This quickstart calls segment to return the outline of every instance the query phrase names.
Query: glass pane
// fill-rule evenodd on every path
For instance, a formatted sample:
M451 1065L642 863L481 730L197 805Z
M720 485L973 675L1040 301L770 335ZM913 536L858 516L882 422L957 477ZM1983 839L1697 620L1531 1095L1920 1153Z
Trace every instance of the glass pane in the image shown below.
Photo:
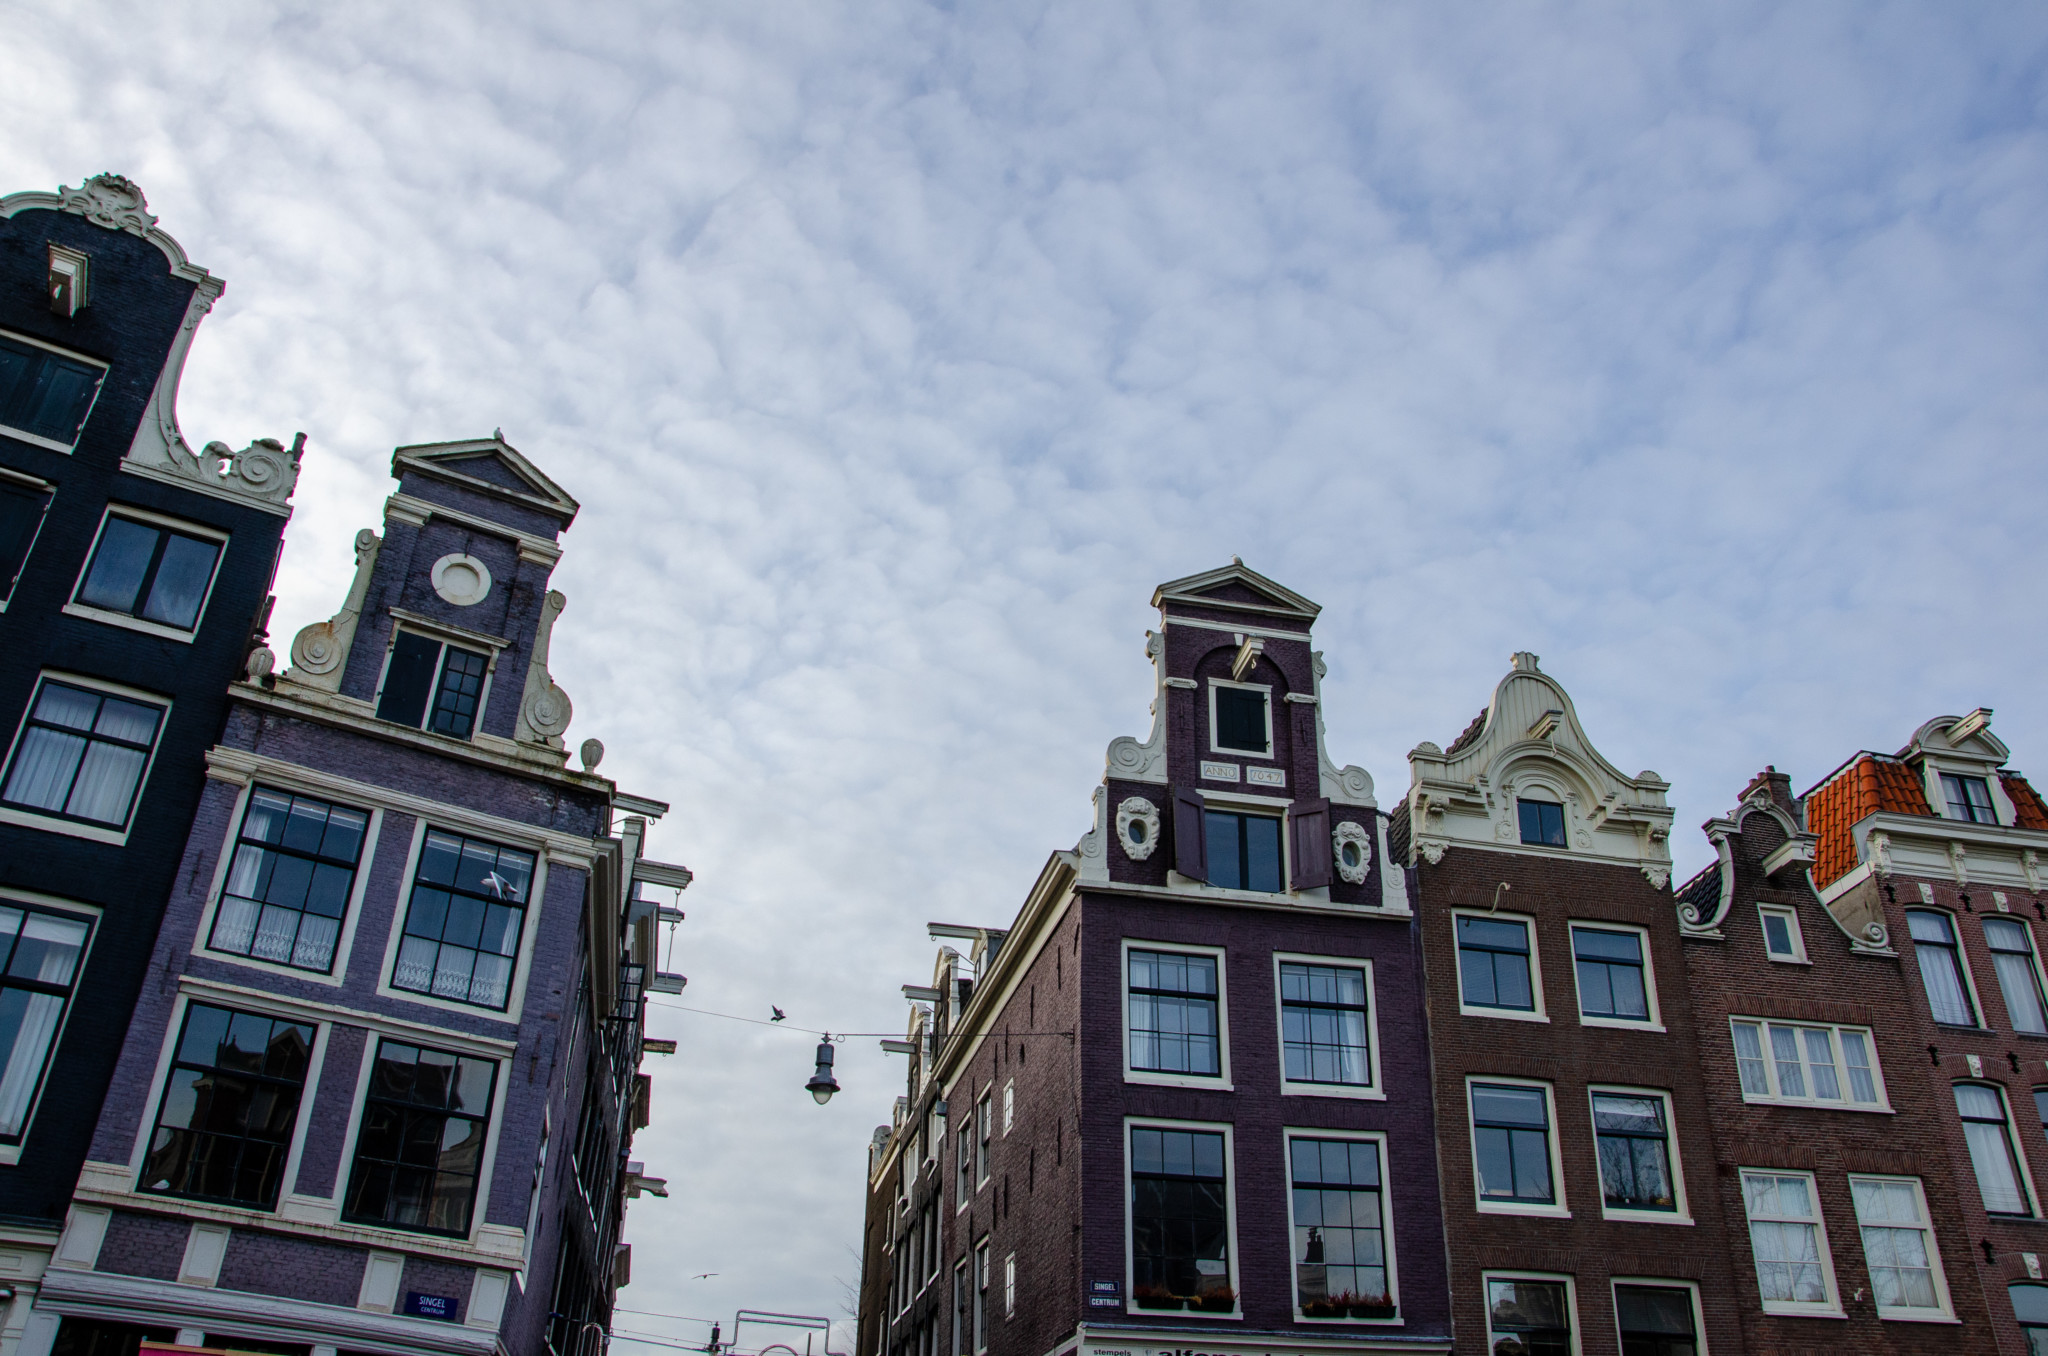
M1278 819L1248 815L1244 820L1246 842L1245 889L1266 892L1279 892L1283 889L1280 823Z
M135 613L139 594L160 540L165 534L159 529L112 515L105 520L100 542L87 576L78 593L79 603L128 614Z
M1484 1123L1547 1127L1547 1099L1542 1089L1492 1085L1474 1085L1471 1094L1475 1120Z
M220 549L218 543L172 533L167 540L142 614L146 619L185 629L192 629L197 621Z
M61 811L66 803L73 778L86 749L86 740L82 737L45 728L32 727L24 732L4 794L9 803L50 811Z
M1773 913L1764 913L1763 922L1768 954L1788 957L1796 955L1792 941L1790 921L1784 915Z
M1205 811L1204 820L1209 883L1227 888L1241 888L1244 878L1243 859L1239 836L1240 816L1214 811Z

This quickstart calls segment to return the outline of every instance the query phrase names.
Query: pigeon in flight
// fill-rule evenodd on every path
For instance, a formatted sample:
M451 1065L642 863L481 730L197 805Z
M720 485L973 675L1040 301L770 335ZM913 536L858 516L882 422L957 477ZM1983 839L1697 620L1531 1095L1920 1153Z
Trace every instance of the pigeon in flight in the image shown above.
M493 871L484 876L482 883L493 896L500 899L509 898L516 900L518 896L517 888L512 881Z
M786 1014L778 1007L771 1005L771 1011L774 1015L770 1018L772 1022L780 1022L786 1020Z
M711 1278L721 1274L719 1273L703 1273L692 1277L692 1279L702 1279Z

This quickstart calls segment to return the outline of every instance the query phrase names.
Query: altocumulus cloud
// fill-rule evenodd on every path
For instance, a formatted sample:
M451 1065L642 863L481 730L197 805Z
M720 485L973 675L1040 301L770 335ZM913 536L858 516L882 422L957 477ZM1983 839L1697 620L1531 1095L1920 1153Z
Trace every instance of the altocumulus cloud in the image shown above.
M1808 782L1856 747L1900 742L1924 716L1989 704L2023 760L2048 740L2039 673L2048 266L2043 67L2048 15L2029 7L1406 8L1351 6L495 5L21 4L0 48L0 189L45 188L109 168L138 178L167 227L231 286L199 340L181 407L195 437L312 436L279 590L278 635L331 611L345 584L350 534L376 519L391 446L504 429L585 503L564 563L556 669L625 787L675 802L653 846L699 871L678 957L695 1004L867 1031L901 1025L896 987L928 967L927 918L1006 922L1044 854L1078 836L1105 740L1146 727L1148 588L1235 555L1322 601L1333 750L1372 769L1391 804L1414 742L1456 734L1517 647L1541 651L1614 759L1670 777L1683 826L1719 811L1766 759ZM833 1312L855 1272L864 1146L902 1071L865 1041L842 1052L843 1097L821 1111L800 1093L810 1050L793 1035L661 1012L683 1052L656 1071L656 1120L637 1150L675 1195L635 1206L633 1308L716 1318L740 1305ZM620 1324L701 1342L702 1325L640 1316ZM1691 828L1676 845L1683 871L1706 858Z

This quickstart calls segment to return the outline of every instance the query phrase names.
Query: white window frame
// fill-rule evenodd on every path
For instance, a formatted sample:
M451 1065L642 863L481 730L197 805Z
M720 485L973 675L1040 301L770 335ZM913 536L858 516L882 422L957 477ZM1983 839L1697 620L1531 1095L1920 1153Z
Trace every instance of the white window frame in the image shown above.
M1849 1173L1851 1208L1857 1219L1859 1248L1863 1250L1866 1271L1869 1266L1868 1254L1861 1236L1864 1223L1856 1207L1855 1184L1860 1181L1910 1185L1914 1193L1920 1216L1920 1225L1928 1255L1939 1308L1939 1312L1913 1307L1905 1308L1876 1306L1879 1320L1928 1323L1957 1323L1936 1235L1922 1180L1918 1177L1863 1173ZM1873 1227L1899 1227L1881 1224Z
M1480 1276L1479 1297L1483 1311L1487 1314L1485 1335L1489 1351L1495 1338L1491 1323L1491 1303L1489 1297L1489 1284L1494 1281L1532 1281L1562 1284L1565 1288L1567 1312L1571 1330L1571 1350L1574 1356L1582 1354L1582 1325L1578 1310L1575 1277L1568 1273L1507 1269L1483 1269Z
M1275 951L1272 955L1276 1049L1282 1095L1324 1097L1386 1101L1377 1021L1378 1009L1373 962L1370 958ZM1293 1081L1287 1078L1284 1017L1285 1002L1281 986L1281 968L1284 963L1319 965L1362 971L1364 979L1367 1055L1370 1067L1370 1078L1363 1086Z
M1846 1318L1841 1302L1816 1174L1808 1170L1749 1165L1737 1167L1738 1193L1744 1209L1744 1237L1746 1249L1751 1253L1751 1280L1759 1285L1760 1303L1763 1312L1774 1315L1833 1318ZM1745 1176L1752 1173L1767 1176L1804 1178L1815 1211L1811 1220L1794 1220L1789 1217L1766 1218L1763 1222L1811 1224L1816 1230L1817 1248L1826 1299L1819 1303L1762 1299L1760 1278L1755 1274L1758 1263L1754 1249L1753 1220L1749 1213Z
M988 1350L989 1325L988 1320L988 1292L992 1279L991 1238L985 1233L974 1245L971 1254L970 1279L971 1300L973 1309L973 1350L978 1353Z
M1873 1029L1851 1024L1811 1022L1731 1014L1728 1021L1731 1056L1738 1059L1738 1087L1745 1102L1753 1104L1810 1107L1827 1110L1880 1114L1892 1114L1887 1088ZM1847 1097L1831 1100L1811 1096L1791 1097L1780 1094L1775 1055L1768 1036L1768 1028L1775 1025L1800 1030L1821 1028L1830 1032L1831 1047L1840 1054L1841 1048L1840 1032L1851 1031L1863 1036L1871 1057L1870 1069L1878 1100L1875 1104L1857 1103ZM1766 1080L1773 1091L1767 1095L1750 1093L1740 1085L1739 1059L1733 1029L1739 1024L1756 1025L1759 1029ZM1838 1076L1846 1093L1849 1088L1846 1059L1844 1054L1837 1061ZM1805 1056L1802 1043L1802 1071Z
M18 718L16 730L0 768L0 788L13 770L15 757L45 683L51 680L152 706L161 713L149 755L138 776L126 822L118 828L90 824L30 810L0 805L0 822L120 846L125 845L140 814L154 765L177 705L171 698L125 685L47 667L39 672Z
M1957 1026L1941 1022L1933 1016L1931 997L1926 991L1924 976L1920 971L1917 950L1919 941L1911 935L1909 916L1904 940L1913 950L1914 965L1909 973L1929 1009L1930 1019L1937 1027L1966 1031L1989 1031L1987 1011L1975 980L1974 965L1968 953L1960 912L1924 899L1906 905L1905 913L1939 913L1948 919L1954 942L1955 959L1966 995L1973 1011L1973 1023L1967 1026Z
M975 1189L977 1193L992 1180L993 1106L992 1102L993 1086L984 1088L975 1105L974 1139L975 1149Z
M1206 852L1206 811L1212 808L1224 813L1277 820L1279 824L1282 875L1281 890L1272 892L1213 885L1204 880L1195 883L1207 894L1225 898L1263 903L1298 894L1293 880L1291 817L1294 803L1286 799L1249 793L1201 789L1199 793L1204 803L1204 831Z
M539 918L549 886L551 855L547 844L516 833L507 834L494 827L478 827L465 816L440 817L421 814L414 817L412 839L400 876L399 895L391 916L386 945L378 970L377 994L381 997L514 1026L521 1020L539 927ZM496 845L534 854L535 867L505 1009L501 1011L394 986L391 982L409 911L420 858L428 828L488 840Z
M379 806L354 803L327 791L294 785L289 778L266 773L240 785L190 950L225 963L339 988L344 985L353 951L357 927L363 913L368 887L368 878L384 823L385 810ZM209 944L215 918L222 900L250 798L258 781L267 787L297 795L303 795L369 814L356 876L336 944L336 956L332 972L324 974L236 953L213 950Z
M1231 1091L1235 1090L1231 1079L1226 948L1212 946L1126 937L1122 939L1119 957L1119 1027L1121 1032L1123 1074L1125 1083ZM1219 1072L1215 1075L1196 1075L1135 1069L1131 1062L1129 955L1132 950L1213 957L1216 963L1217 991L1216 997L1219 1050Z
M1595 1083L1587 1087L1588 1122L1591 1133L1595 1180L1600 1183L1602 1218L1612 1220L1689 1226L1696 1223L1690 1212L1685 1183L1674 1098L1669 1090L1625 1084ZM1659 1099L1662 1103L1666 1135L1667 1166L1672 1178L1674 1209L1670 1211L1644 1210L1609 1207L1605 1199L1605 1184L1600 1172L1598 1147L1599 1133L1593 1110L1593 1096L1603 1094Z
M954 1137L956 1159L954 1175L954 1188L956 1199L956 1216L971 1205L976 1189L973 1178L973 1147L974 1125L972 1111L963 1112L960 1125L951 1131Z
M1540 944L1534 915L1481 909L1453 908L1449 913L1454 966L1456 970L1458 1009L1461 1015L1482 1018L1549 1023L1545 999L1540 958ZM1516 922L1522 924L1529 939L1530 982L1533 1008L1530 1012L1503 1008L1469 1006L1465 1003L1462 976L1462 956L1458 943L1457 920L1464 917L1499 922ZM1629 1027L1639 1024L1623 1023Z
M22 558L21 572L25 575L39 540L42 528L47 522L47 515L54 502L57 486L51 482L4 467L0 467L0 482L44 495L43 510L30 537ZM11 602L12 589L0 595L0 613L4 613Z
M488 1046L474 1038L456 1033L371 1025L364 1039L345 1138L334 1178L334 1195L325 1201L331 1208L330 1221L350 1230L367 1230L401 1239L439 1239L477 1245L484 1228L502 1232L505 1226L485 1224L496 1163L504 1142L503 1123L510 1091L509 1084L518 1051ZM468 1235L462 1237L341 1219L341 1214L355 1159L379 1042L386 1039L401 1043L422 1046L496 1064L491 1109L486 1121L486 1140L480 1163ZM296 1179L296 1158L287 1167Z
M79 424L79 438L95 412L99 395L104 393L106 381L111 372L111 365L105 361L52 344L11 329L0 331L8 340L42 349L67 359L99 368L102 375L96 386L93 398ZM77 439L64 443L6 425L0 425L0 430L8 436L33 446L69 455L76 451Z
M1663 1277L1624 1275L1610 1276L1609 1294L1614 1318L1618 1350L1621 1334L1618 1310L1618 1298L1613 1291L1620 1286L1638 1286L1687 1291L1690 1298L1698 1356L1709 1356L1709 1352L1699 1282Z
M1244 683L1222 678L1210 678L1208 683L1209 739L1210 752L1222 756L1243 759L1258 759L1268 762L1277 761L1277 751L1274 736L1272 685ZM1265 748L1263 752L1224 747L1218 741L1218 731L1216 691L1219 687L1260 692L1264 699L1265 735Z
M1466 1075L1464 1093L1467 1129L1468 1161L1471 1165L1475 1207L1481 1213L1570 1219L1562 1157L1559 1110L1555 1086L1550 1081L1511 1076L1476 1074ZM1475 1084L1539 1089L1544 1093L1547 1119L1546 1134L1553 1186L1553 1202L1549 1204L1520 1204L1488 1200L1481 1192L1476 1141L1477 1128L1472 1101L1472 1089Z
M101 518L61 612L67 614L190 645L204 626L208 609L223 568L231 538L226 531L124 504L108 503L103 509ZM109 520L119 518L155 528L213 541L219 548L191 630L187 630L80 602L77 597L95 563Z
M2036 987L2036 992L2042 1003L2044 1012L2048 1012L2048 976L2044 976L2038 941L2033 928L2022 916L2008 912L1979 915L1979 930L2006 1013L2008 1024L2015 1034L2039 1035L2048 1033L2022 1032L2012 1023L2010 1003L2005 993L2003 980L1997 969L1997 956L2014 953L1993 949L1985 925L1994 921L2009 920L2019 926L2026 939L2031 977Z
M1767 959L1778 964L1811 965L1805 947L1797 909L1793 906L1760 902L1757 906L1759 926ZM1793 950L1791 955L1778 955L1771 950L1768 930L1764 921L1767 917L1779 917L1787 923Z
M1288 1243L1288 1287L1294 1320L1300 1323L1362 1327L1402 1326L1405 1322L1400 1305L1393 1202L1391 1188L1388 1134L1383 1131L1358 1131L1295 1125L1281 1128L1281 1185L1287 1203ZM1383 1319L1364 1319L1303 1316L1294 1277L1293 1240L1294 1221L1291 1145L1296 1138L1373 1143L1376 1147L1381 1175L1380 1198L1382 1239L1389 1300L1395 1305L1395 1316Z
M1015 1079L1006 1080L1003 1092L1002 1109L1001 1135L1006 1138L1014 1127L1015 1119Z
M1567 939L1570 944L1571 970L1579 1024L1584 1026L1665 1034L1659 1002L1649 929L1635 924L1590 918L1569 918L1567 922ZM1584 998L1579 986L1574 930L1581 928L1597 931L1632 933L1637 937L1641 951L1643 980L1647 1012L1646 1020L1588 1016L1584 1009Z
M86 969L101 933L104 914L100 907L73 900L0 885L0 904L48 911L88 924L88 933L74 970L71 994L67 997L43 1058L43 1065L24 1115L19 1143L0 1145L0 1166L17 1164L32 1130L41 1099L48 1086L49 1076L82 990Z
M410 729L418 733L461 743L474 743L482 733L493 690L497 666L503 652L511 647L509 641L392 608L393 624L386 638L386 646L370 708L372 713L379 709L399 633L407 631L438 643L442 647L429 685L426 705L419 725L411 726L385 721L386 728ZM428 728L439 692L449 645L486 654L487 662L470 735L465 738L438 734Z
M1004 1263L1004 1299L1006 1319L1014 1317L1016 1304L1016 1256L1013 1252L1006 1255Z
M1170 1311L1143 1309L1136 1304L1135 1293L1134 1194L1130 1132L1137 1127L1220 1133L1223 1137L1228 1275L1236 1306L1231 1313L1202 1311L1196 1316L1209 1320L1243 1321L1245 1306L1240 1277L1239 1212L1235 1194L1237 1174L1235 1166L1234 1125L1229 1122L1198 1121L1127 1115L1122 1120L1123 1200L1125 1219L1122 1237L1125 1259L1124 1292L1126 1313L1155 1319Z

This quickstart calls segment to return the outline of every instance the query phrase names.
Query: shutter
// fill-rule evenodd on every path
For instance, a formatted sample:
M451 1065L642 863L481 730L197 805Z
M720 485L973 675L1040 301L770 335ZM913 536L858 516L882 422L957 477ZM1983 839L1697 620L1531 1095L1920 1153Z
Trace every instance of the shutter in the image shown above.
M412 632L399 631L390 654L377 713L378 718L417 728L422 725L441 649L440 643Z
M1207 880L1204 803L1199 793L1191 788L1175 787L1173 791L1173 823L1175 868L1180 874L1199 881Z
M1299 890L1330 886L1332 882L1332 844L1328 800L1298 802L1290 811L1289 817L1292 828L1293 875L1292 888Z

